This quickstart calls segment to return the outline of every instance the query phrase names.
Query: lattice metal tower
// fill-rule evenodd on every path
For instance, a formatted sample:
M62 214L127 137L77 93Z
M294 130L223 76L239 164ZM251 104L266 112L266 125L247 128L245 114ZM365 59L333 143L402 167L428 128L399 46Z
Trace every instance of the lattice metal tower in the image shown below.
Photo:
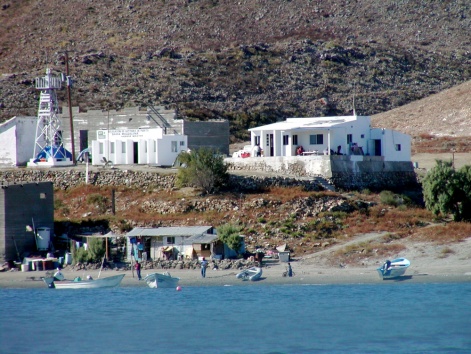
M40 165L53 166L62 166L71 164L71 154L63 148L62 133L60 129L60 120L58 116L59 108L56 91L62 88L62 78L51 75L51 70L48 68L44 77L36 78L35 86L40 92L40 96L38 112L38 118L36 130L35 146L32 158L28 166L32 165L36 166Z

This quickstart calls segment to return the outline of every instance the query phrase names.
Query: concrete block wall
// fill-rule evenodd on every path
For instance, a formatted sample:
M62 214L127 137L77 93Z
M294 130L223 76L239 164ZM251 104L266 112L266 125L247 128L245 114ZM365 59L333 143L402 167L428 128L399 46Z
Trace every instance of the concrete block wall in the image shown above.
M26 252L32 252L36 251L36 240L33 232L27 231L26 226L42 227L49 227L52 235L54 228L54 207L53 184L49 182L27 183L25 182L7 183L3 181L0 186L0 261L18 260L18 253L22 255Z
M202 147L208 147L216 150L225 155L229 155L229 122L225 119L220 121L199 122L185 121L183 123L183 134L188 135L188 147L191 149L196 149Z

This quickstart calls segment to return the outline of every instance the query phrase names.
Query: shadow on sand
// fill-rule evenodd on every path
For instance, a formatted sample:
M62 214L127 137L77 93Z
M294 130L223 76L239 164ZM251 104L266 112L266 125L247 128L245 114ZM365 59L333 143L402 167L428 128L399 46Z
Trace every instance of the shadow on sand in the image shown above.
M385 281L400 281L409 280L413 278L413 276L411 275L403 275L405 276L394 277L396 278L382 279Z

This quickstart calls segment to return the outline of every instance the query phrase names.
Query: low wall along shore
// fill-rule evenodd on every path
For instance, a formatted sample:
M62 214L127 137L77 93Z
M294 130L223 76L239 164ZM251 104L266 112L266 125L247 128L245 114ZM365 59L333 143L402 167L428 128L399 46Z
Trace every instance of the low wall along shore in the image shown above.
M324 160L324 172L320 171L314 172L306 167L300 159L287 163L280 164L278 160L266 158L249 158L245 159L232 159L228 160L229 171L239 172L244 171L244 175L230 174L230 189L234 191L255 191L274 186L302 186L307 190L317 190L330 189L332 185L338 188L348 190L359 190L367 188L374 190L388 189L392 190L414 188L418 187L417 176L411 163L402 162L356 161L331 161L328 169ZM175 171L168 170L164 173L150 167L138 166L138 169L122 169L118 168L110 169L94 169L88 172L88 183L97 186L126 186L145 190L150 189L160 189L167 190L175 187ZM32 182L52 182L54 187L65 189L85 184L86 172L82 165L63 169L16 169L0 170L0 184ZM308 166L313 165L311 160ZM250 176L251 171L255 174Z
M161 174L157 172L151 172L115 169L102 169L89 172L88 177L88 183L92 185L101 186L126 186L145 190L148 189L167 190L175 187L175 173L171 173ZM40 182L52 182L54 187L65 189L85 184L85 179L86 175L84 170L71 167L72 168L57 170L52 169L44 170L28 169L0 170L0 184L4 184ZM322 190L317 180L304 180L293 177L242 176L234 175L230 175L230 189L236 191L256 191L264 188L276 186L284 187L291 186L302 186L308 190L313 190L317 191Z

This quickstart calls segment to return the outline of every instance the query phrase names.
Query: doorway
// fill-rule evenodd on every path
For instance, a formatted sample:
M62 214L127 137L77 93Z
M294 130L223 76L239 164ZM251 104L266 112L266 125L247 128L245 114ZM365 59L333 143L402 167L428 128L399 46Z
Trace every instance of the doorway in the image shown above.
M138 164L139 159L138 158L138 142L133 142L133 162L134 164Z
M382 156L381 141L380 139L375 139L374 142L374 155L377 156Z

